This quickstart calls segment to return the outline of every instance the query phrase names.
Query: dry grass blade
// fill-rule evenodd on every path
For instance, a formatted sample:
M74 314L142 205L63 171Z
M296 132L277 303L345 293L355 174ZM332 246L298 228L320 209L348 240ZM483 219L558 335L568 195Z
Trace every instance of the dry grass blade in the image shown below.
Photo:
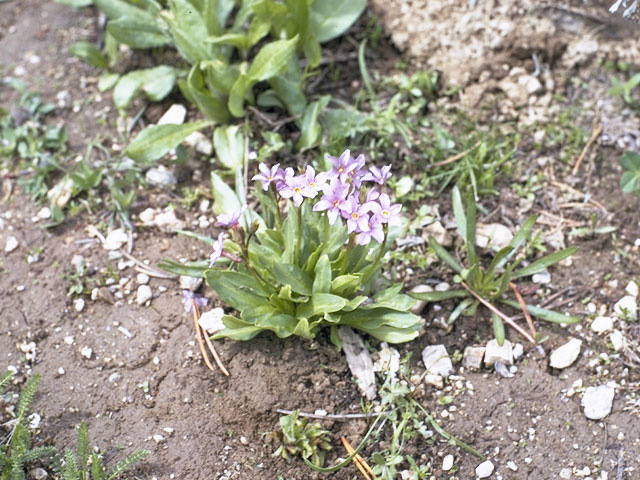
M372 470L364 459L357 453L353 458L355 464L358 469L366 480L375 480L375 476ZM355 450L348 441L345 437L341 437L341 441L344 447L349 455L353 455Z
M523 312L525 318L531 331L533 337L537 339L537 333L531 316L529 312L525 302L522 296L514 283L510 282L509 281L509 285L513 292Z
M602 133L603 127L600 123L594 129L590 138L586 144L573 167L572 174L576 175L587 153L600 134Z
M478 140L473 146L468 149L464 151L454 155L440 162L434 163L426 166L427 170L436 168L450 164L461 159L466 155L473 151L475 149L481 144L482 140Z
M228 371L223 364L214 346L206 332L203 332L205 341L209 349L212 354L217 365L222 372L226 376L230 376Z
M192 301L192 310L194 325L196 336L201 353L204 361L207 366L210 370L214 370L206 351L202 337L203 336L198 322L199 318L199 314L196 303L195 298Z

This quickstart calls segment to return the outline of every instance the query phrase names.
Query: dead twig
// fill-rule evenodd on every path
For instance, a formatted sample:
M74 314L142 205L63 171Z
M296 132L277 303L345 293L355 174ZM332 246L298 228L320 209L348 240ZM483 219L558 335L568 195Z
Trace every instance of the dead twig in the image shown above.
M572 172L572 175L576 175L585 157L591 146L602 132L603 129L602 124L598 124L594 129L591 136L582 151L574 165ZM597 119L597 115L593 120Z
M304 412L298 412L298 416L305 417L322 420L341 421L351 420L356 419L365 419L379 416L383 413L360 414L358 413L350 414L331 414L321 415L312 413ZM295 412L295 410L280 409L276 409L276 412L282 414L287 415L291 414Z
M513 282L509 282L509 285L513 292L522 310L524 316L531 331L533 337L537 339L537 333L530 314L528 310L527 306L522 296L516 286Z
M473 146L468 149L464 151L454 155L442 161L431 164L426 166L427 170L447 165L455 162L459 160L477 148L481 144L482 140L478 140Z
M206 332L203 332L205 341L210 351L211 352L218 367L222 372L226 376L230 376L228 371L223 364L212 342Z
M199 347L204 361L206 365L209 369L213 371L214 369L206 352L203 340L202 339L202 334L200 326L198 321L199 319L199 314L196 303L195 299L192 299L192 310L194 326Z
M358 454L354 454L355 450L348 441L345 437L341 437L341 441L349 456L354 455L353 458L354 463L360 472L366 480L371 480L376 478L372 470L364 459Z
M461 285L470 293L481 303L487 308L491 311L497 315L509 325L529 341L534 344L536 343L535 339L532 337L523 329L518 325L508 316L482 297L472 289L464 282L461 282Z

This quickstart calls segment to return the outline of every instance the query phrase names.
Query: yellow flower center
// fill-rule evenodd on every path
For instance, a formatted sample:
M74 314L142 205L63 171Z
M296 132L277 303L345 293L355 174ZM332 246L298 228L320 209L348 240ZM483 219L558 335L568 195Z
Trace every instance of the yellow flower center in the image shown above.
M381 213L385 218L390 216L390 212L388 210L384 209Z
M357 220L359 217L359 216L357 212L353 212L351 215L351 216L353 220Z
M299 187L295 187L294 190L295 193L297 194L301 192L301 188Z
M316 183L314 182L310 182L309 185L310 187L315 188L316 188Z
M333 205L334 207L338 207L340 202L339 200L334 200Z
M342 173L344 172L344 168L343 167L339 167L337 170L337 172L341 174Z

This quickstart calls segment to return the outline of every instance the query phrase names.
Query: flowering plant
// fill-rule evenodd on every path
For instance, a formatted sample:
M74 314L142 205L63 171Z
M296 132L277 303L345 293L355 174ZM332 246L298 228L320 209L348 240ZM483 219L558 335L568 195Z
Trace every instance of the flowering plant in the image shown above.
M401 205L392 203L384 188L390 175L390 166L365 168L365 156L352 157L348 149L339 157L328 157L332 169L318 173L309 165L300 175L290 168L260 164L258 174L251 179L258 183L255 193L260 205L259 214L247 207L222 213L217 222L228 230L215 239L208 267L201 272L207 283L222 300L237 311L239 315L225 315L222 319L224 326L213 338L227 337L246 341L264 330L272 331L282 338L294 335L311 338L323 327L331 327L331 339L339 344L335 326L346 325L365 332L381 340L395 343L408 341L416 337L421 323L418 317L409 312L415 300L401 293L402 284L392 285L372 295L372 289L380 271L382 259L390 244L389 226L399 223Z

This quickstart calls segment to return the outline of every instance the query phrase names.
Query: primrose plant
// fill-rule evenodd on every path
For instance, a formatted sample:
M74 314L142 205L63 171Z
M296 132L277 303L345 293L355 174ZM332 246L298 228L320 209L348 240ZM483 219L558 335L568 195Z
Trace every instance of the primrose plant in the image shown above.
M223 327L213 338L227 337L238 340L247 340L268 329L283 338L293 334L312 339L321 328L331 327L331 340L340 346L336 327L346 325L367 333L381 340L395 343L409 341L417 336L421 321L409 311L416 301L401 293L402 284L388 285L376 294L372 293L381 269L382 260L392 241L394 226L400 222L401 205L393 204L386 190L391 166L366 166L364 156L353 157L347 149L340 157L328 157L332 169L317 173L311 165L298 175L293 168L260 164L258 173L252 178L256 183L255 194L260 204L260 214L246 207L218 216L218 223L227 229L214 240L208 267L199 270L172 262L164 262L163 267L176 273L201 275L222 300L239 313L222 317Z

